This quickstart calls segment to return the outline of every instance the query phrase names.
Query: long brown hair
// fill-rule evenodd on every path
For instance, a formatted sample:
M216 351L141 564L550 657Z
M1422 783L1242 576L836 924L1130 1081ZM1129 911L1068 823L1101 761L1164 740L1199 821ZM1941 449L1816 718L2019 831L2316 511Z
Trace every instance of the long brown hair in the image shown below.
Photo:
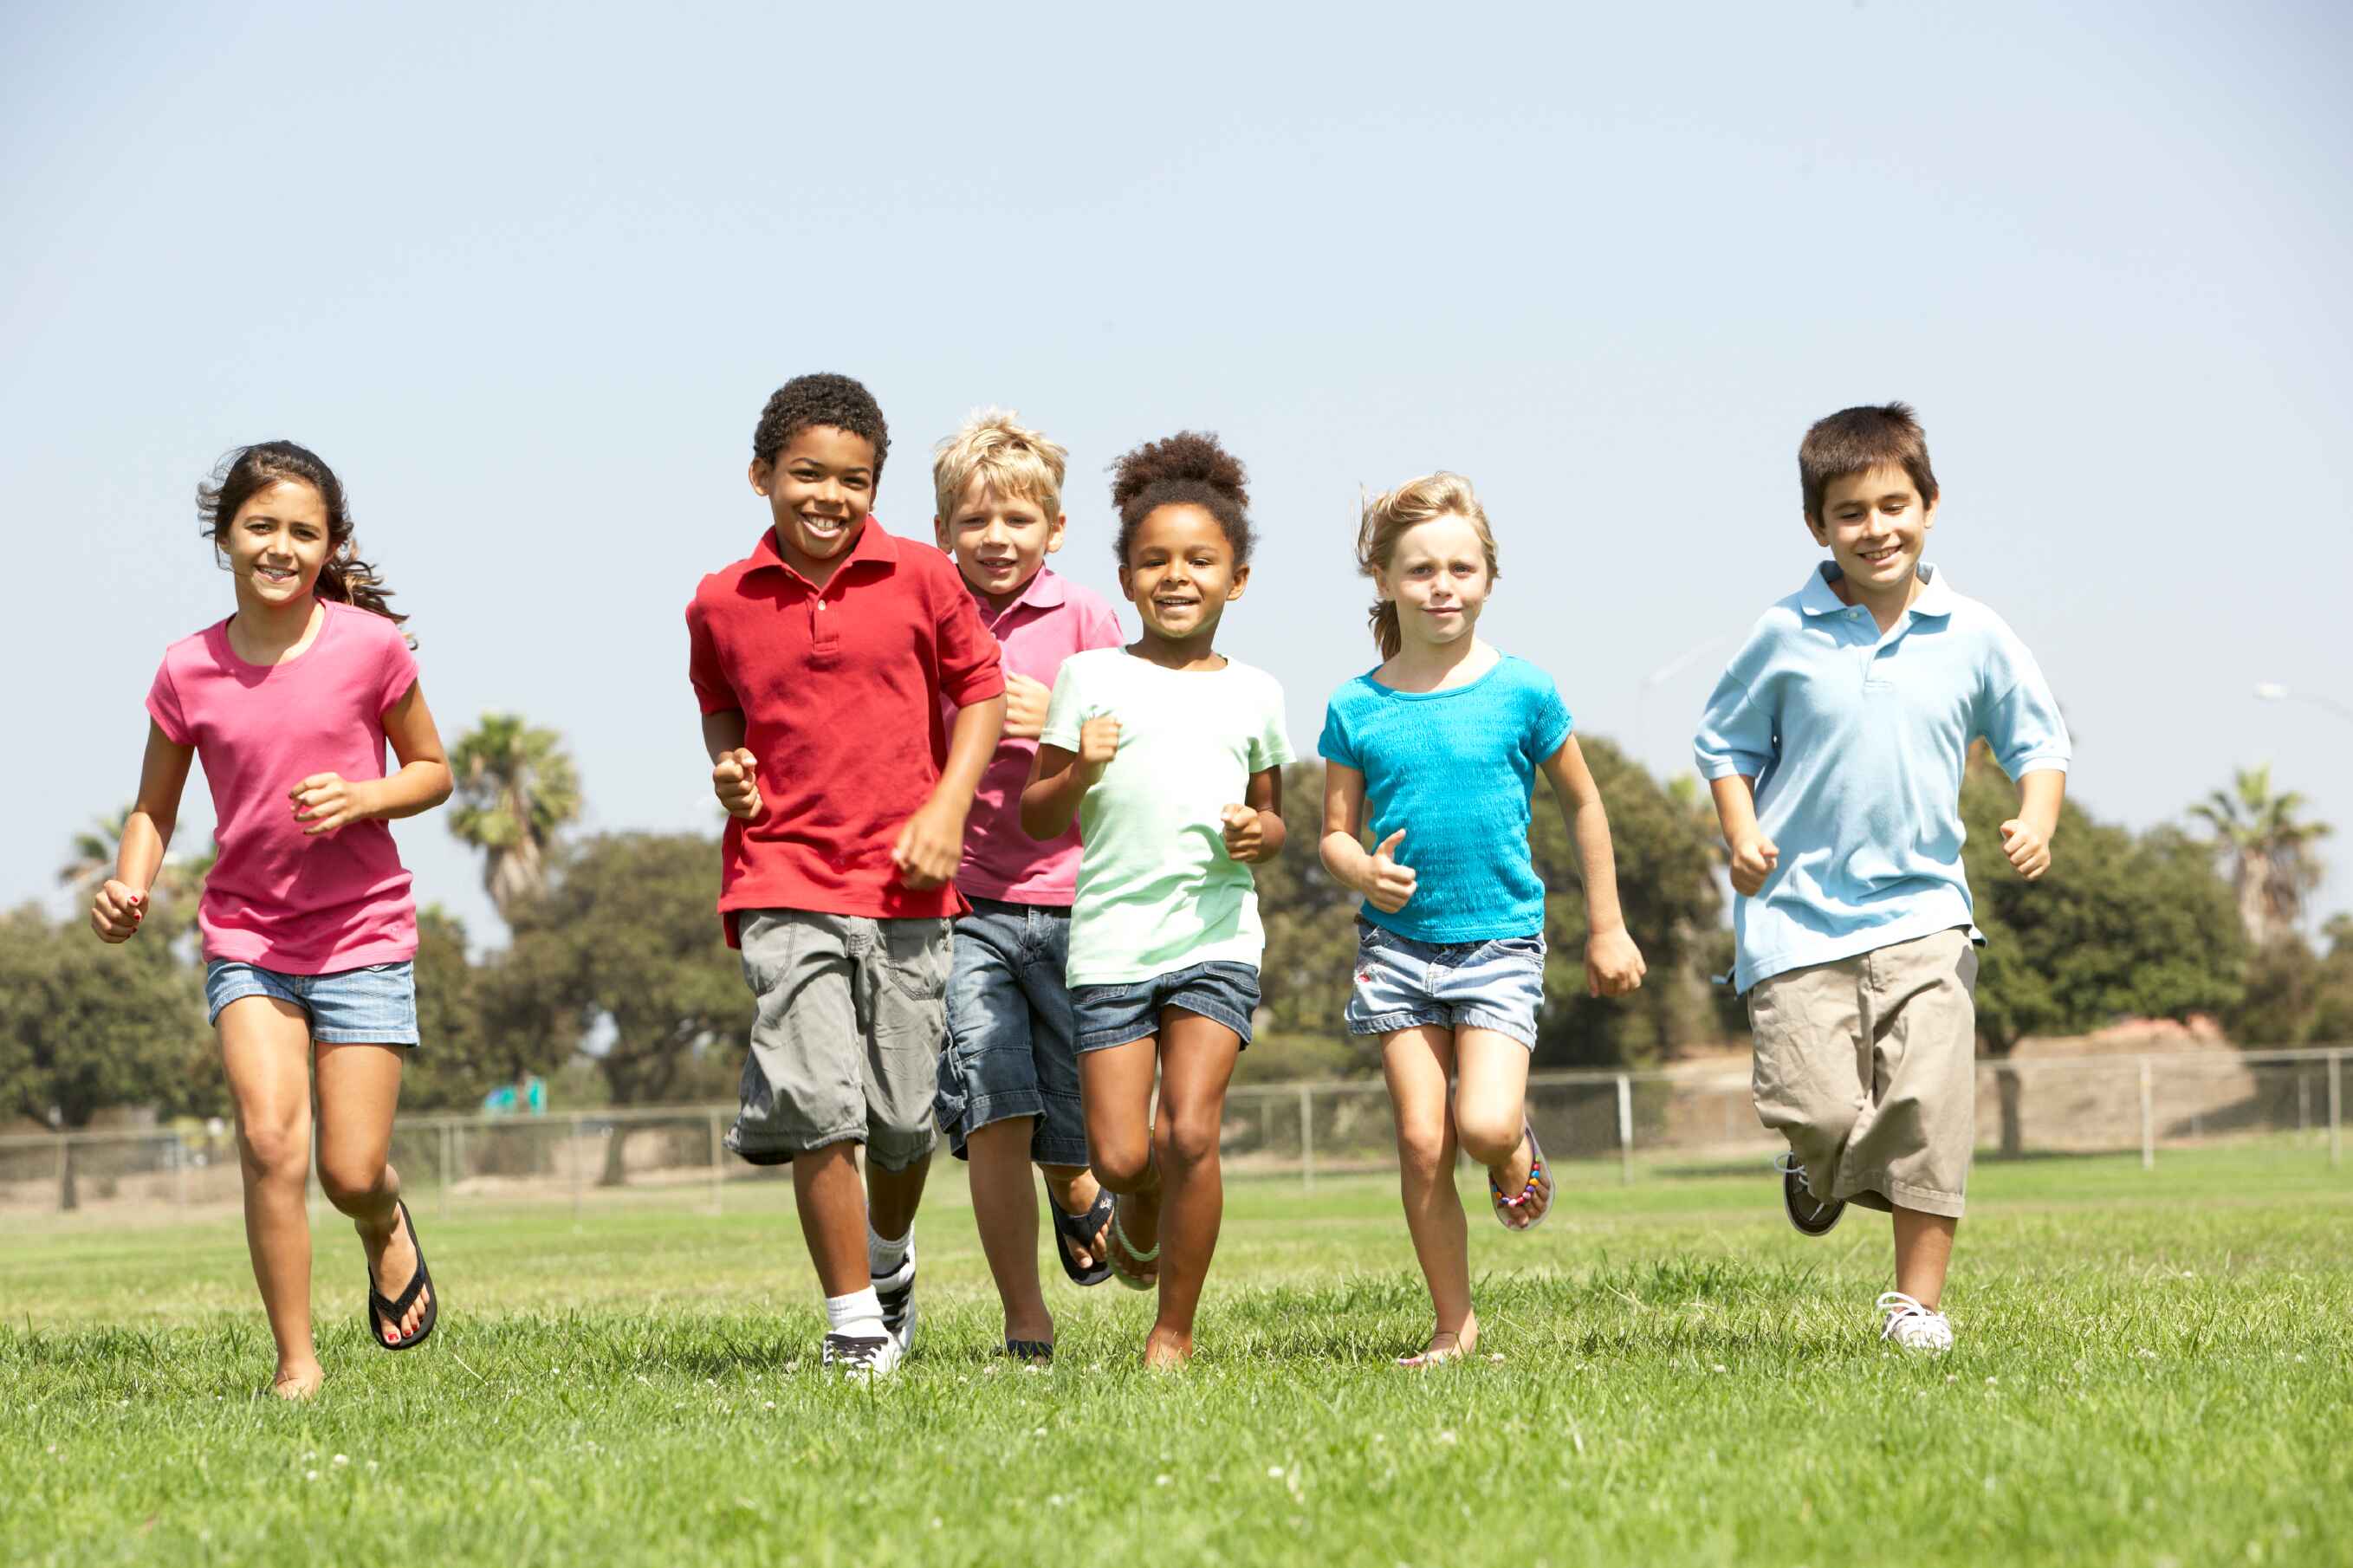
M1481 542L1491 581L1500 576L1497 548L1486 516L1467 478L1451 472L1440 471L1416 479L1364 501L1356 549L1358 572L1367 577L1388 570L1401 535L1417 525L1450 515L1460 516L1471 524ZM1368 624L1384 659L1395 658L1401 648L1401 631L1396 602L1377 599L1368 612Z
M372 564L359 558L343 489L333 471L314 452L288 441L268 441L234 449L223 458L209 480L199 486L197 500L201 531L209 538L225 565L227 532L246 502L273 482L294 481L309 485L320 497L327 515L330 548L314 589L319 597L353 605L403 625L408 616L389 607L390 592Z

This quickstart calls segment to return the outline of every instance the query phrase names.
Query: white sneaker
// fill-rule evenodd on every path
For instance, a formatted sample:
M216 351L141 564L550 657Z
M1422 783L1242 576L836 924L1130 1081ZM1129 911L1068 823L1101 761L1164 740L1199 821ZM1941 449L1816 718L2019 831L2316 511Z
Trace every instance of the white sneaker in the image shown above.
M1875 1307L1885 1315L1881 1337L1906 1350L1935 1353L1949 1350L1954 1342L1954 1330L1944 1312L1929 1310L1913 1298L1901 1292L1891 1291L1879 1296Z
M898 1268L888 1274L870 1276L881 1308L883 1321L901 1355L911 1353L917 1323L917 1310L913 1294L916 1276L915 1247L910 1235L905 1257Z
M826 1372L848 1377L881 1378L894 1372L903 1353L897 1340L890 1334L865 1336L829 1332L823 1338L822 1364Z

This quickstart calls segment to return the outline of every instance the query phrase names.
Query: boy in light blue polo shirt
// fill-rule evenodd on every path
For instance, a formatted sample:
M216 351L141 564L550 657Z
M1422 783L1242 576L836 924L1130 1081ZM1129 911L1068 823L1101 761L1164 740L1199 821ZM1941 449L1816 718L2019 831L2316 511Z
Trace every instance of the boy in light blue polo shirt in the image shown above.
M2031 653L2002 621L1920 559L1939 499L1922 430L1905 405L1847 408L1814 425L1799 458L1807 528L1831 556L1760 618L1712 694L1695 740L1695 763L1710 784L1732 864L1737 988L1747 999L1755 1037L1754 1095L1761 1119L1791 1143L1779 1163L1791 1223L1808 1236L1827 1233L1850 1203L1893 1212L1897 1289L1879 1298L1883 1337L1912 1350L1946 1350L1953 1331L1939 1305L1975 1141L1974 931L1957 800L1968 745L1981 736L2021 793L2019 813L2000 827L2010 864L2030 880L2047 870L2071 752L2063 721Z

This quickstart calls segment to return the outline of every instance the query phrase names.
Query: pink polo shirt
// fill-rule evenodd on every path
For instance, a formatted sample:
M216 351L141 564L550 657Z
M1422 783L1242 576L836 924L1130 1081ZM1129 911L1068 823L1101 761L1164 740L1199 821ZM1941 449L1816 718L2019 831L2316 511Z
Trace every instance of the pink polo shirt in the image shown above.
M1074 899L1082 841L1075 823L1065 834L1043 844L1029 837L1019 824L1020 795L1029 777L1038 741L1002 738L979 784L966 824L964 857L955 881L964 895L1031 905L1069 906ZM1051 688L1064 658L1080 651L1120 646L1124 639L1116 616L1100 595L1042 567L1014 600L997 611L966 584L984 627L996 638L1006 674L1022 674Z
M250 963L286 973L311 975L413 959L417 942L410 875L402 866L387 822L372 818L314 837L295 818L289 793L302 778L331 772L355 782L386 776L383 715L415 685L418 668L397 625L383 616L337 602L320 601L325 616L309 648L274 667L251 665L232 651L225 620L169 647L147 698L148 711L168 741L195 750L214 796L218 858L206 880L198 912L204 957Z

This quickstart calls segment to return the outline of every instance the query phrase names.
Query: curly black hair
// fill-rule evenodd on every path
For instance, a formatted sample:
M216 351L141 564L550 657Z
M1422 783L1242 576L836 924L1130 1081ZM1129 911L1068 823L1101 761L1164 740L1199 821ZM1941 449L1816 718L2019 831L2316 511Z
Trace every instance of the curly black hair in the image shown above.
M797 432L814 426L831 426L868 439L874 450L874 479L879 482L889 443L886 421L875 399L864 385L853 378L837 374L818 373L797 376L777 389L766 402L754 436L754 461L769 465Z
M1160 506L1198 505L1216 518L1232 548L1238 566L1249 563L1254 533L1247 514L1247 473L1240 460L1224 449L1214 434L1184 430L1165 439L1145 443L1119 458L1113 466L1112 500L1121 520L1113 547L1120 564L1127 565L1133 536L1143 520Z

